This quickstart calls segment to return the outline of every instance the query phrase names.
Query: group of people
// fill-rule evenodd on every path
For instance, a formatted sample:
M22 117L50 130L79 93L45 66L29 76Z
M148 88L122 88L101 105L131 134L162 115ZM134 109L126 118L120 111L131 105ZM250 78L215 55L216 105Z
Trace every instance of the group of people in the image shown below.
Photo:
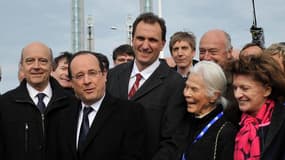
M0 96L0 160L87 160L91 159L110 160L114 159L123 160L184 160L199 159L234 160L285 159L285 153L283 149L285 145L285 108L284 104L285 88L284 64L285 44L276 44L256 52L249 50L243 51L251 46L245 46L238 59L233 59L230 35L224 31L215 29L207 32L203 35L199 43L200 61L194 60L196 49L196 38L193 33L183 32L176 32L170 37L169 48L176 66L171 68L166 61L159 58L160 52L166 44L166 25L163 19L152 13L143 13L136 18L133 24L132 41L132 46L122 45L115 49L113 53L113 64L121 63L109 70L109 63L107 57L102 54L89 51L80 51L73 54L64 51L60 56L53 58L52 49L40 42L32 42L23 48L19 66L19 70L23 76L18 87L5 93Z

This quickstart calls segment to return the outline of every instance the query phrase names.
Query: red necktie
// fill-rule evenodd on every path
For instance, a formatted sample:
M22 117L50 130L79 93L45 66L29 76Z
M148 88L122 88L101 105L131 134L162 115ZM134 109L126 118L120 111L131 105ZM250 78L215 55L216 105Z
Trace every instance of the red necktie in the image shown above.
M136 80L130 91L128 95L128 99L129 99L135 94L139 87L139 83L142 78L142 75L138 73L137 75L136 73Z

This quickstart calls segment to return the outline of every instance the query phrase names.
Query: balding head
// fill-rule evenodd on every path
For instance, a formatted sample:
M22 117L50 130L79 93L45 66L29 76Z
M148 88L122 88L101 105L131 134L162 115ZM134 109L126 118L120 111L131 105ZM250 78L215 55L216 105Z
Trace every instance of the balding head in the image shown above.
M32 42L26 46L22 49L21 62L21 68L25 78L26 78L28 84L29 84L34 88L39 91L40 91L44 90L47 86L49 81L50 74L52 69L52 52L50 48L46 45L40 42Z
M32 49L35 53L36 52L39 50L45 50L48 55L49 53L50 57L51 63L53 59L52 51L51 48L50 48L45 44L41 42L36 41L34 42L33 42L25 46L22 50L21 55L20 64L22 64L23 60L23 55L28 52L28 51Z
M213 61L224 67L228 60L232 59L232 50L231 39L229 35L229 34L222 30L216 29L208 31L201 37L199 45L200 55L200 60L206 60Z

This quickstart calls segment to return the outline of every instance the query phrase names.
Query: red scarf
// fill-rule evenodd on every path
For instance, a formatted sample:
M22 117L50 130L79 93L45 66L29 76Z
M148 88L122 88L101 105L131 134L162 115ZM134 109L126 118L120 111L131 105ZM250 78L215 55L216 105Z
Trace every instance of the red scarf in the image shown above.
M257 132L260 126L266 126L270 124L272 113L275 103L273 100L267 100L260 109L255 117L249 115L245 113L242 114L241 119L241 123L240 121L241 128L237 134L235 140L234 160L259 160L260 158L260 138Z

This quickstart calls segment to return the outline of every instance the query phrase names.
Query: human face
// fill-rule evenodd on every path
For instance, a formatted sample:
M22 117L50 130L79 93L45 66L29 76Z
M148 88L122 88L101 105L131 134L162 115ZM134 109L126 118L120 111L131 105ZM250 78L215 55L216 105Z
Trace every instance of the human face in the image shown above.
M63 58L58 61L58 65L56 69L54 71L53 70L51 75L57 80L62 87L67 88L71 88L71 83L69 78L68 77L68 62L66 58Z
M226 44L226 38L224 34L220 32L214 31L213 32L209 32L207 33L201 38L199 46L200 54L200 60L203 61L201 60L213 61L223 67L231 57L231 50L229 51L227 51Z
M255 80L249 75L234 75L233 78L234 95L236 99L238 102L240 110L249 114L255 116L261 107L265 102L267 98L271 93L271 87L270 87L259 82Z
M97 58L93 55L89 54L81 54L83 55L79 55L72 60L70 66L72 78L71 83L74 90L76 94L85 104L90 105L96 102L101 98L102 98L105 92L106 74L106 73L101 71L99 66L99 62Z
M136 63L140 71L144 69L150 65L155 61L158 59L160 52L163 48L165 43L166 42L162 40L162 32L159 23L149 24L142 21L138 23L138 24L135 31L134 36L132 41L135 54Z
M27 46L23 49L22 56L21 71L23 72L28 83L37 90L41 91L45 89L48 84L51 71L52 70L51 55L50 49L45 45L41 43L35 42Z
M192 66L192 60L195 54L195 52L187 41L182 41L184 40L175 42L172 48L172 56L177 66L181 68L190 68L188 67Z
M186 85L184 89L184 96L186 100L187 104L187 111L196 115L197 116L203 115L209 112L213 109L214 109L214 102L216 101L217 97L216 93L213 97L209 97L208 94L206 86L203 79L200 75L194 74L190 74L186 82Z
M115 65L120 65L118 64L126 63L133 60L135 58L132 56L127 55L129 54L120 54L122 55L118 55L114 62Z

